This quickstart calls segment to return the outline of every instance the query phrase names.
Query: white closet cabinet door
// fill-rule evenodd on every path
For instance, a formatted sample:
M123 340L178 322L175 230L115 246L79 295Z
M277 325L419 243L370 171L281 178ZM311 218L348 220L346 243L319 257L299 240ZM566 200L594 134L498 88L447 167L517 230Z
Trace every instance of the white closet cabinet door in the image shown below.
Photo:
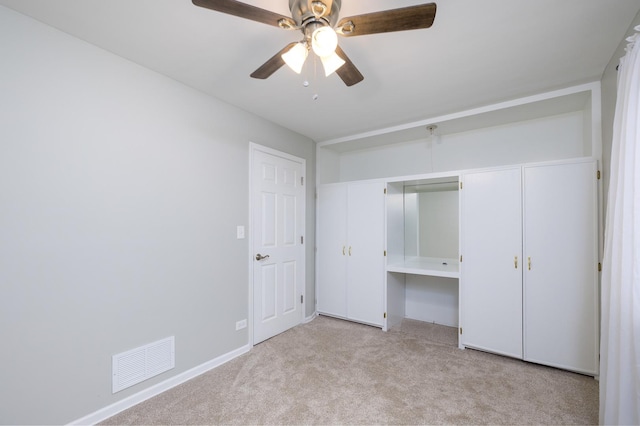
M520 168L466 174L463 178L461 218L462 251L461 292L462 334L460 338L463 345L515 357L522 358L522 265L521 174Z
M385 274L384 255L385 204L384 197L384 182L364 182L348 184L348 224L347 228L348 242L348 250L347 297L348 303L347 314L349 319L370 324L382 326L384 310L383 303L384 278Z
M332 185L319 185L317 202L318 206L317 233L317 308L318 312L346 318L347 312L347 184Z
M598 353L597 214L596 162L581 162L568 164L525 167L524 172L524 241L526 264L524 275L524 359L530 361L590 374L597 374Z

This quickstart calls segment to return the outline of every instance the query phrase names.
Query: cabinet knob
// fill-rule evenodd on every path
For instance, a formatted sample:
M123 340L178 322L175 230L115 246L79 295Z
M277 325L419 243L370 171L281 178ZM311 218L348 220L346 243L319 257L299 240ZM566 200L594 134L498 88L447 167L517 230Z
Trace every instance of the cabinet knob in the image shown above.
M518 269L518 256L515 256L514 259L514 265L515 269Z
M531 257L528 257L528 270L531 270Z

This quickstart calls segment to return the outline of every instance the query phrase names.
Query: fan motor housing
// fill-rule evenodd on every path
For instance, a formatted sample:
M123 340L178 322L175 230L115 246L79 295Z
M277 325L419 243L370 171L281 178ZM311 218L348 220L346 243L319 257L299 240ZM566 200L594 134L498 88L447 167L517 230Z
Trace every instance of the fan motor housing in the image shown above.
M290 0L289 2L292 19L295 21L298 26L303 26L306 22L323 21L330 26L335 26L337 22L341 4L341 0L324 1L314 0ZM328 10L325 15L318 17L318 12L324 9Z

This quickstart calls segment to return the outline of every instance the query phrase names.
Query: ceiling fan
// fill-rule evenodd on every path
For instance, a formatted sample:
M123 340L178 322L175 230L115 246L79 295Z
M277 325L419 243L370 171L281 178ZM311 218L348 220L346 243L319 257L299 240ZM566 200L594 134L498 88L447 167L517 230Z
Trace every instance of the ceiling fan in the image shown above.
M335 71L348 87L363 81L363 76L337 43L337 35L347 37L389 32L428 28L433 24L436 12L436 3L431 3L359 15L343 18L338 21L338 17L342 0L289 0L291 18L258 7L234 0L192 0L194 5L289 30L301 30L304 36L301 41L290 43L277 53L251 74L253 78L266 79L286 63L299 74L310 49L321 58L327 76Z

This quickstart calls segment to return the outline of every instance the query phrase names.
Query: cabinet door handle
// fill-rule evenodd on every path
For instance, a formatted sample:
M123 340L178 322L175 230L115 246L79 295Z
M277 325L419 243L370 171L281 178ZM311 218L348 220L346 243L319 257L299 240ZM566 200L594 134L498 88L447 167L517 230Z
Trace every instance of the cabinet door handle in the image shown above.
M343 246L342 251L343 256L346 255L345 250L346 250L346 246Z
M515 256L514 259L514 265L515 269L518 269L518 256Z
M531 270L531 257L528 257L528 270Z
M348 251L350 257L352 252L352 248L350 245L349 247L349 250Z

